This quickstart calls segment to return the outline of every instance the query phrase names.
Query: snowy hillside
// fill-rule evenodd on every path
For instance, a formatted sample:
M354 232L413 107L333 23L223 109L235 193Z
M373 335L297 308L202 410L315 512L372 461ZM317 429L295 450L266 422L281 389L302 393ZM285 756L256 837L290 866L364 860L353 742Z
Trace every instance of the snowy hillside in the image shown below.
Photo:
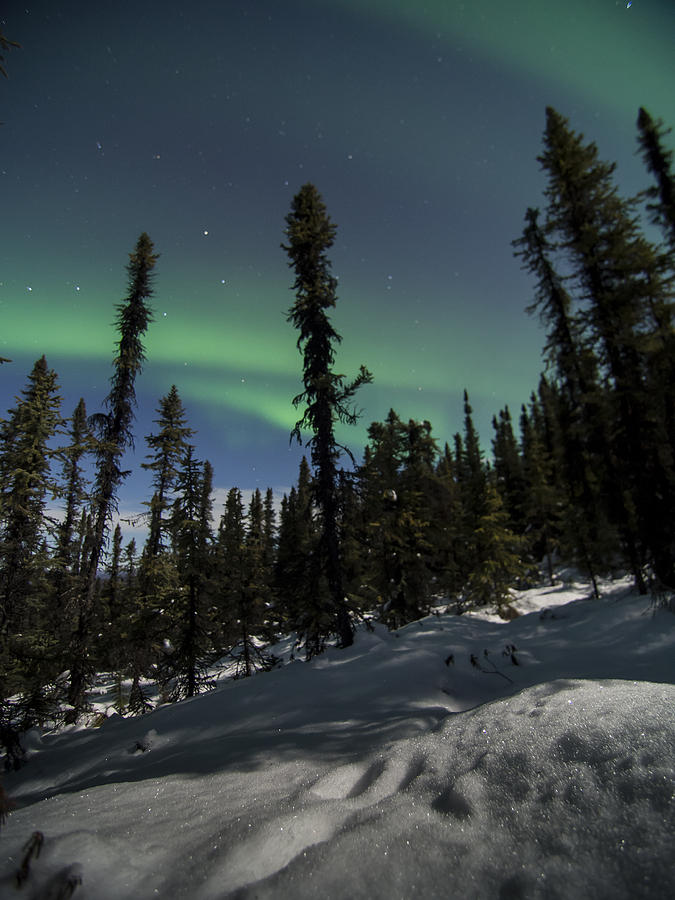
M626 582L614 582L600 601L588 600L586 586L569 584L521 594L515 606L525 614L507 624L479 616L435 615L395 632L358 630L354 647L283 667L137 719L109 718L102 727L29 737L31 756L23 770L5 777L5 789L17 804L1 833L0 896L57 897L68 880L82 882L74 896L94 900L129 898L319 897L620 898L675 896L672 854L675 829L675 616L630 593ZM14 885L27 840L38 829L46 840L20 892Z

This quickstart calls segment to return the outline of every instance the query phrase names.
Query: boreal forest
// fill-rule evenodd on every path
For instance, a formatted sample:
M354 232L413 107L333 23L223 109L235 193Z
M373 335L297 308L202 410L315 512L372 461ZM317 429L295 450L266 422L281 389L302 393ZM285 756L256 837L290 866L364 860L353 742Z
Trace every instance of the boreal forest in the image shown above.
M483 606L512 618L511 592L552 579L559 565L575 565L598 596L600 579L610 573L630 573L638 592L671 609L675 587L675 331L675 177L664 124L640 108L636 142L646 170L645 189L636 197L621 197L613 180L614 166L557 111L549 107L539 162L546 182L539 206L525 207L522 235L514 235L513 252L532 280L528 313L542 320L545 332L542 378L519 408L495 410L492 446L482 446L472 416L469 384L453 442L438 445L430 421L404 420L392 409L384 421L371 423L363 451L339 445L336 429L359 418L359 394L372 379L366 364L349 378L334 369L340 336L330 321L338 290L329 255L337 232L316 185L302 185L279 232L293 282L295 301L287 312L289 341L297 341L303 389L294 399L298 421L292 437L307 445L296 483L277 506L271 490L244 503L240 489L230 489L224 509L213 509L211 462L199 458L199 442L175 385L157 400L156 427L150 435L135 434L135 389L143 374L145 334L153 327L153 275L160 262L151 238L143 232L129 255L127 295L116 305L117 338L106 399L84 395L74 411L62 409L57 374L43 355L36 360L23 391L2 419L0 453L0 743L10 766L22 765L24 732L36 726L92 722L91 691L99 672L115 680L117 713L128 717L209 690L221 669L237 679L275 666L274 644L292 634L297 658L314 659L329 645L350 646L357 622L380 623L397 630L441 606L458 615ZM146 542L125 541L115 517L118 492L126 477L125 454L134 444L143 446L153 489L145 504Z

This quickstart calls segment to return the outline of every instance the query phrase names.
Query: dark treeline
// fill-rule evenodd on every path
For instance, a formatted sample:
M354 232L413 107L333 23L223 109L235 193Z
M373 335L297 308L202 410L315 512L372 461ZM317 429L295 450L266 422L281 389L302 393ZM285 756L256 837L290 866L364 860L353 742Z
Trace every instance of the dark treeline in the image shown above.
M675 540L672 524L675 495L675 352L672 320L675 240L675 184L663 126L640 109L638 145L654 183L637 198L621 199L613 182L614 169L558 113L549 108L540 163L547 179L543 209L529 208L514 252L535 281L533 312L546 328L546 374L516 416L506 407L495 416L491 453L481 447L465 391L462 426L450 444L438 445L428 421L403 420L392 409L384 422L372 422L361 460L341 468L335 425L355 422L354 394L372 378L364 366L351 383L332 369L339 336L327 316L337 299L328 254L336 233L319 193L309 184L299 190L286 221L284 249L295 275L295 302L288 314L303 358L303 391L293 402L304 410L293 434L310 434L296 484L276 508L271 490L253 493L248 505L233 487L214 527L211 464L197 458L193 432L175 385L160 399L143 466L151 475L152 491L146 502L147 539L141 548L111 529L125 452L133 443L135 384L144 360L143 336L150 325L154 247L144 233L130 256L128 295L117 308L118 341L110 390L102 411L88 418L83 399L68 419L62 415L56 375L43 356L35 363L21 396L0 425L0 741L12 763L20 762L19 734L29 726L61 718L73 722L87 710L87 695L97 671L114 673L119 681L119 711L139 714L152 706L146 685L156 684L164 702L189 697L210 686L214 663L225 659L241 677L275 664L269 647L284 634L296 634L298 648L308 656L321 652L332 635L346 647L358 620L376 618L394 629L424 615L440 602L459 612L488 603L509 617L510 590L536 580L542 564L551 579L555 561L576 563L598 591L598 575L629 569L640 591L668 594L675 588ZM646 239L641 214L663 233L661 242ZM55 502L62 508L57 520L46 514Z

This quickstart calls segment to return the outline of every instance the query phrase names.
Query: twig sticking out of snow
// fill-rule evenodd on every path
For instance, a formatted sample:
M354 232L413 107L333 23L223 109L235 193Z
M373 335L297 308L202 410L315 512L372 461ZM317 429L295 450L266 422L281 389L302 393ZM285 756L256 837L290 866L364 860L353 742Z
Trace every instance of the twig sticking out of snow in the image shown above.
M475 654L471 654L470 659L471 665L480 671L485 674L493 674L498 675L512 684L514 683L512 679L498 669L493 661L490 658L486 648L483 652L484 661L482 663ZM486 664L492 667L490 668L485 668Z

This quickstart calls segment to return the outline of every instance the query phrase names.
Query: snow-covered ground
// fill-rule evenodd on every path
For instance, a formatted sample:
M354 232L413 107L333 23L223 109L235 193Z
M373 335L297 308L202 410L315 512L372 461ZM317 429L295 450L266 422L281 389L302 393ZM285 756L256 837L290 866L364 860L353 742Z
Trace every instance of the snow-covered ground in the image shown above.
M515 605L525 614L506 624L487 616L434 615L397 631L359 629L352 649L330 651L308 663L299 661L132 720L112 715L101 727L30 736L30 760L21 771L5 776L5 788L17 805L0 834L0 897L60 897L65 883L82 879L74 897L102 900L125 898L426 898L669 898L675 896L675 615L631 593L625 580L606 585L602 601L588 600L588 586L570 583L521 593ZM13 886L27 840L39 829L45 841L20 892Z

